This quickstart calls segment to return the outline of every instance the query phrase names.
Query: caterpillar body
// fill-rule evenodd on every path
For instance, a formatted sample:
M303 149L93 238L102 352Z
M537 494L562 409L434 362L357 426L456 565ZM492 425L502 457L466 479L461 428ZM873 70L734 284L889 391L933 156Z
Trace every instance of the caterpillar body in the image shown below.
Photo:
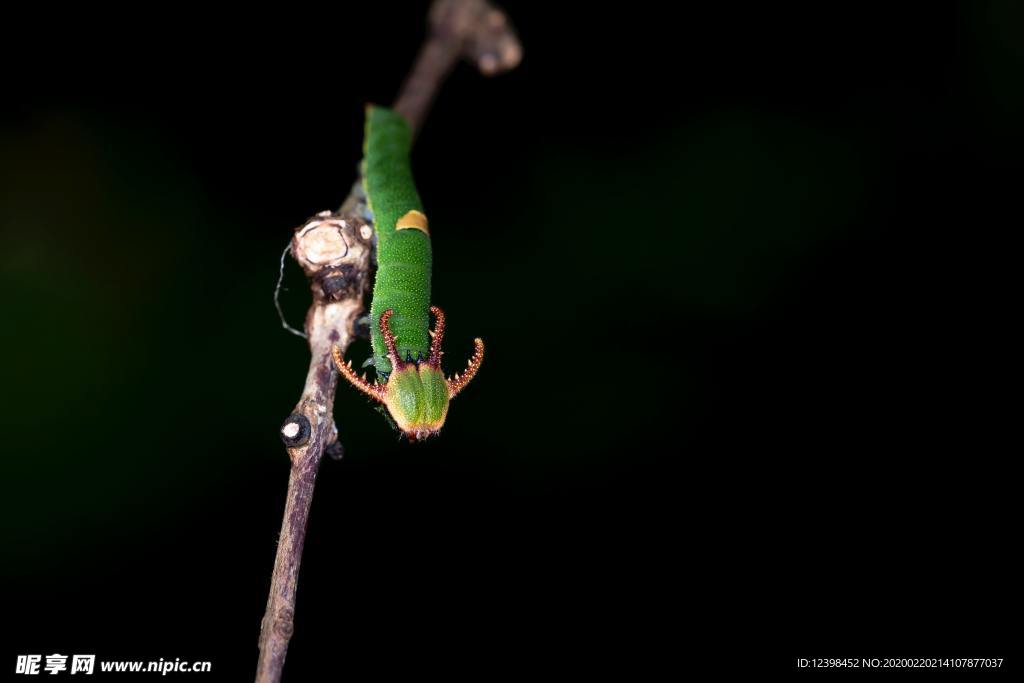
M411 130L402 116L386 108L369 105L366 109L366 123L362 169L363 186L372 218L377 247L377 267L371 303L371 340L377 377L372 383L357 375L349 363L344 362L339 347L333 347L333 356L340 373L356 388L385 406L398 427L412 441L423 440L438 432L446 419L449 403L475 375L483 359L483 341L475 339L475 350L464 375L446 379L441 369L441 352L445 323L444 313L430 302L432 252L428 222L413 180L410 161ZM434 330L429 329L431 312L435 319Z

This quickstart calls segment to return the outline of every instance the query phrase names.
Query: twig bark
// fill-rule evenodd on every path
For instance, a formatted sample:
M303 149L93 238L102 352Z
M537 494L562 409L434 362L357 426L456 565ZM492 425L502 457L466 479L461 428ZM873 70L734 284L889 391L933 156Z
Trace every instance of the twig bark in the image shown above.
M363 298L370 281L373 235L360 182L356 182L339 212L321 212L296 229L290 248L310 282L313 300L304 324L312 356L302 397L280 429L291 463L285 511L259 643L260 654L256 677L257 683L277 683L281 678L288 645L293 632L297 581L316 476L325 451L338 458L342 449L332 414L338 376L330 354L333 344L347 350L363 307ZM484 75L493 75L517 66L522 52L514 31L504 14L484 0L435 0L430 11L430 33L393 107L407 118L414 131L419 129L441 83L460 57L471 60Z
M442 82L460 57L472 62L483 75L491 76L513 69L521 61L522 51L517 35L504 13L484 0L435 0L429 14L430 32L409 75L401 88L393 108L410 122L414 132L419 129Z

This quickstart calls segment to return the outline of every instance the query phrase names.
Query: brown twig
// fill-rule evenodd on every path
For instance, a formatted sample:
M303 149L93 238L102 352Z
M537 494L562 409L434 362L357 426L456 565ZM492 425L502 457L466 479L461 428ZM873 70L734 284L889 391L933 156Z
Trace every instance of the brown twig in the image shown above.
M483 75L495 75L514 68L521 61L522 52L518 37L504 13L484 0L436 0L432 6L429 15L430 32L409 75L400 90L393 108L408 120L414 131L420 128L441 83L460 57L472 62Z
M316 476L325 451L335 455L342 451L332 413L337 380L330 349L335 344L344 352L353 337L355 323L363 310L363 298L370 279L373 233L369 223L361 183L357 182L339 211L319 213L297 229L289 248L310 281L313 298L304 326L312 354L302 397L280 430L292 462L285 511L259 643L260 655L256 677L257 683L279 682L293 629L297 580ZM419 129L441 83L460 56L474 62L482 73L492 75L514 67L522 54L516 35L503 13L484 0L435 0L430 12L430 33L393 107L408 119L414 131Z

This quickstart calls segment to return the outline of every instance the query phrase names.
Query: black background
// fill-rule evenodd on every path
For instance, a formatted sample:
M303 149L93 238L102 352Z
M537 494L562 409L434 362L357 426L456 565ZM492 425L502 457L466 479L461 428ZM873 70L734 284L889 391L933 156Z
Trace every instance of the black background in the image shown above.
M323 463L314 500L285 678L303 680L410 669L434 675L611 672L634 679L672 670L795 672L796 657L1006 657L1010 667L1018 647L1014 507L1015 400L1016 212L1021 177L1024 37L1020 6L999 4L693 6L508 3L526 55L516 72L485 80L463 65L447 82L416 146L414 166L435 234L435 301L449 313L447 360L467 358L473 335L485 337L489 355L476 382L454 405L441 439L413 447L400 442L364 400L342 386L336 410L347 457ZM8 24L0 154L2 240L5 617L5 671L19 654L95 653L99 659L211 659L216 680L251 679L289 467L276 432L300 393L308 351L279 327L270 297L289 230L317 211L340 205L355 175L365 101L389 103L422 41L426 3L318 8L162 9L12 19ZM309 303L300 272L289 263L283 304L295 324Z

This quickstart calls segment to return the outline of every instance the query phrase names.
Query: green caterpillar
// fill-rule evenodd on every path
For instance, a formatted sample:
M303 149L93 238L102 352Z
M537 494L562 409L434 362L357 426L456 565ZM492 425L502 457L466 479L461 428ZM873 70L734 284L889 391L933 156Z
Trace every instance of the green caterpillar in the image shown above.
M410 164L411 132L404 118L391 110L375 106L367 106L362 174L363 184L377 240L377 268L371 304L371 340L377 377L373 384L357 375L336 346L332 348L334 360L340 372L353 386L385 406L399 428L411 441L422 440L439 431L446 419L449 403L474 377L482 362L484 347L481 339L475 339L475 350L464 375L446 379L440 367L445 321L443 311L430 304L431 266L431 246L428 223L413 181ZM431 312L435 318L434 330L428 329Z

